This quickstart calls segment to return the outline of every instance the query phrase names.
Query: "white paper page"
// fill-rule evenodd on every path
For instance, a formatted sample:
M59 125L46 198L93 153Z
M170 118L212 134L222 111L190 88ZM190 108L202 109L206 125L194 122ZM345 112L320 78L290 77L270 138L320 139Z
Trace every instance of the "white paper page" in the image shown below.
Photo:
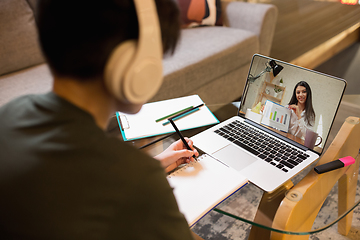
M263 115L263 117L261 123L266 125L280 130L285 132L289 132L288 131L290 120L291 113L289 109L281 105L275 103L271 101L267 100L265 104Z
M203 103L202 99L197 95L188 96L179 98L156 102L144 104L141 110L136 114L127 114L119 112L116 114L122 117L121 118L124 125L128 125L129 128L123 129L126 139L123 140L129 140L162 134L174 132L174 128L170 124L163 126L163 123L167 121L155 122L155 120L191 106L196 106ZM209 109L204 105L197 111L175 121L176 125L180 130L184 130L198 127L217 123L219 122Z
M246 178L237 171L223 164L206 154L205 154L200 157L198 162L193 162L171 174L167 178L170 186L174 188L174 194L180 210L184 215L189 225L190 226L194 225L198 220L229 196L248 182Z

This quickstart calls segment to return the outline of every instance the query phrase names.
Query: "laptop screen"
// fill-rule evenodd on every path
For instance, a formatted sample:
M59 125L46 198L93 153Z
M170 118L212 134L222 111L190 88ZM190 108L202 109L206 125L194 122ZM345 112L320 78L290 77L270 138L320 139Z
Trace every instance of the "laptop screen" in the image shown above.
M343 95L346 85L346 81L342 79L297 66L278 60L255 54L253 57L239 110L239 114L254 122L260 124L266 128L321 154L324 147Z

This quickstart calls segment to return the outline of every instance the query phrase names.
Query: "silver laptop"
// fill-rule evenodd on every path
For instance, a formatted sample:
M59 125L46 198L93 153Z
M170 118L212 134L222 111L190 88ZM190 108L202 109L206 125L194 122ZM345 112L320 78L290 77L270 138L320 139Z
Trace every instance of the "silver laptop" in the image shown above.
M192 137L195 146L224 164L237 170L251 182L265 191L272 192L316 160L321 155L346 87L346 81L342 79L297 66L261 55L255 54L252 59L248 76L237 115L215 126Z

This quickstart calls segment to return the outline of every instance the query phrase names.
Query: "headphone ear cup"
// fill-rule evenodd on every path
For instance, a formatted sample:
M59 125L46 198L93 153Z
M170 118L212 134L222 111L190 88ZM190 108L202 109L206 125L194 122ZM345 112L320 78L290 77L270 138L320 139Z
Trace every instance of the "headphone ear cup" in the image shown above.
M142 104L146 102L154 96L157 92L161 86L163 78L162 63L159 59L151 57L142 57L138 50L135 62L131 64L130 68L126 73L125 78L123 84L123 92L128 102L136 104Z
M124 102L128 102L125 94L124 93L124 82L126 73L135 57L136 48L137 44L135 40L130 40L122 43L115 47L108 60L105 69L105 83L108 90L111 93L119 100Z
M105 82L108 89L118 100L129 103L138 104L144 103L156 94L162 83L163 76L162 67L162 63L160 59L149 57L142 58L134 55L138 54L137 49L137 42L134 40L129 40L117 46L112 53L105 67Z

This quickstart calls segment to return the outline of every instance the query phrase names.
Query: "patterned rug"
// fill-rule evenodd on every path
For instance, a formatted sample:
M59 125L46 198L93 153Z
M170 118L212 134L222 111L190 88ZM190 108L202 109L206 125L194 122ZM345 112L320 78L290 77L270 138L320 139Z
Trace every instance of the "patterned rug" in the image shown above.
M251 229L251 225L216 212L212 210L191 229L200 236L205 239L223 240L228 239L232 240L239 239L247 239ZM235 214L239 211L239 215L244 216L249 219L253 219L256 213L256 212L262 191L253 185L249 184L249 185L240 190L218 206L221 209ZM354 209L352 225L350 232L347 236L340 235L337 231L337 224L322 232L310 235L309 239L315 240L322 239L351 240L360 239L360 205ZM329 219L327 211L337 211L337 186L336 184L325 201L319 215L317 217L313 226L314 229L329 223L335 219ZM360 182L358 179L357 199L360 199ZM300 178L308 172L307 171L298 176ZM313 166L309 168L312 169Z

